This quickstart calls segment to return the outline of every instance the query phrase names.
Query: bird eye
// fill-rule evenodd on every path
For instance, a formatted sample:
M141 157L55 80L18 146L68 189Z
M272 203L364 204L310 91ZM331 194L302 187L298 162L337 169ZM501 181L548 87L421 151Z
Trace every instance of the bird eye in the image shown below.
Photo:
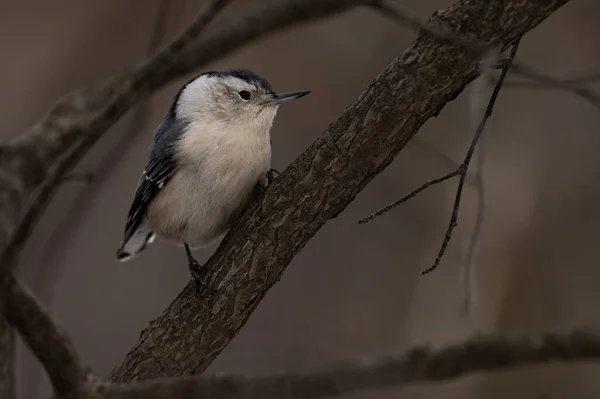
M239 92L240 98L246 101L250 99L251 95L250 92L246 91L247 90L243 90Z

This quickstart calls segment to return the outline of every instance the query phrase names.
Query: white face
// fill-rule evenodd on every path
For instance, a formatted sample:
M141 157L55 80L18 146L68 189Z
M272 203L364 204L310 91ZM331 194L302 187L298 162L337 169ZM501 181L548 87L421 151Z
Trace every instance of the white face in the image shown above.
M181 94L177 106L177 115L191 122L200 121L206 123L226 126L233 124L251 125L262 124L270 128L277 111L278 105L272 103L275 94L268 89L258 84L252 83L234 76L203 75L187 85Z

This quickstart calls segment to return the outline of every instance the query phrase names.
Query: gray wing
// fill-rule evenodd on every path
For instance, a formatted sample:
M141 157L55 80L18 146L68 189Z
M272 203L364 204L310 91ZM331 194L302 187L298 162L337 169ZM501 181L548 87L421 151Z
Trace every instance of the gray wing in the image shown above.
M154 134L150 151L150 158L138 183L131 206L128 213L123 240L125 244L132 236L143 221L146 215L148 207L157 194L168 182L175 172L176 164L173 154L173 145L179 138L183 132L185 124L178 122L173 111L170 111L157 130Z

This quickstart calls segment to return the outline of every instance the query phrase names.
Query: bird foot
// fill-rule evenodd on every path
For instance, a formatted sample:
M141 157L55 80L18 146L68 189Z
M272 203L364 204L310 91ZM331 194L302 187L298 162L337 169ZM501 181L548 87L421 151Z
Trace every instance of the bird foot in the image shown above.
M276 178L275 175L276 173L278 176L282 173L279 172L275 169L269 169L267 172L267 179L269 184L273 183Z
M210 287L208 283L208 272L206 268L202 265L193 257L189 248L187 245L185 245L186 253L188 261L188 265L191 276L194 283L198 292L205 292L209 291L214 292Z

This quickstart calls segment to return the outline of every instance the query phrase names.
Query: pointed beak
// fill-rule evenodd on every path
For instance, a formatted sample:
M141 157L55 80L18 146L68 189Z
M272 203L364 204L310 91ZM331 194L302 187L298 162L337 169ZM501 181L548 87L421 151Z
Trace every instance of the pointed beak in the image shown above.
M298 99L310 93L310 91L295 91L297 92L292 92L277 94L274 95L271 101L271 105L278 105L284 102L285 102Z

